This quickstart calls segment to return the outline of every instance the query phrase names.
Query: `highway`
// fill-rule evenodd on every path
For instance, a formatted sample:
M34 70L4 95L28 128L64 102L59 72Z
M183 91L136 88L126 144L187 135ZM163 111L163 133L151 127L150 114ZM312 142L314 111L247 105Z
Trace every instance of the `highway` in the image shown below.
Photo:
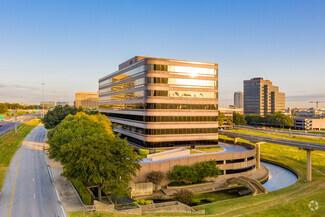
M12 119L5 121L1 121L0 124L0 137L2 136L11 130L15 128L15 122L14 118L10 118ZM30 120L35 118L35 115L29 115L25 116L25 115L23 116L18 116L17 121L17 126L24 122L26 122Z
M221 130L223 131L219 131L219 134L228 136L234 138L240 138L253 142L266 142L290 146L297 147L301 149L312 150L316 150L325 151L325 145L323 144L310 143L283 139L274 138L270 137L259 136L241 133L238 133L226 130Z
M31 131L25 139L23 143L14 156L10 165L0 196L0 217L62 217L66 216L55 187L52 181L43 149L46 131L43 125L39 125Z
M315 137L324 138L325 136L325 134L310 133L301 131L296 131L292 130L292 131L287 130L271 129L266 129L250 126L234 126L235 129L244 129L260 131L267 132L279 133L284 134L293 135L297 135L311 137Z

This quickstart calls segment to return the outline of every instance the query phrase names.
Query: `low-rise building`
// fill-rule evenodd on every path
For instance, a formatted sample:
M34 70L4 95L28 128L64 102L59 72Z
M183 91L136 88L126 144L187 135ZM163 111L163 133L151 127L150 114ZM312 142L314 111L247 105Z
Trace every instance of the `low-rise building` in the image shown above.
M325 118L311 118L295 117L294 120L294 128L304 130L318 130L325 129Z

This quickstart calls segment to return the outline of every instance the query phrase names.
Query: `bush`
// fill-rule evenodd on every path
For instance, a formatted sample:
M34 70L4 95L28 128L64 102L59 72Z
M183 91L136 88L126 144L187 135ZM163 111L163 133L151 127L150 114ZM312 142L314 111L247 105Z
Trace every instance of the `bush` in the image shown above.
M151 201L149 200L140 199L142 200L137 200L133 202L132 201L132 206L137 206L138 204L141 205L150 205L151 203Z
M91 205L92 203L92 198L90 194L84 185L80 180L76 179L71 179L71 181L73 185L77 191L82 200L85 205Z
M138 151L139 155L145 156L149 154L149 150L147 149L139 149Z
M174 171L169 171L167 174L169 180L180 183L183 182L187 182L191 184L202 183L206 177L218 177L221 173L220 169L217 166L216 162L214 161L207 161L205 162L199 162L197 163L193 166L186 166L176 165L173 170Z
M164 152L164 150L155 150L155 153L159 153Z
M174 194L174 196L175 200L176 200L183 203L188 205L193 203L194 194L190 191L186 189L183 189Z
M148 181L152 182L157 185L159 185L163 179L164 177L164 173L160 171L151 171L153 172L149 173L147 177Z

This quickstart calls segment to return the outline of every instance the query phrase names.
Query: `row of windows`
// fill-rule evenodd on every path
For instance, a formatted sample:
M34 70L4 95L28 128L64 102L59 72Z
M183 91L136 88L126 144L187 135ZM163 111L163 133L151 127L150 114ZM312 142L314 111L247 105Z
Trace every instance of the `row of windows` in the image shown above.
M102 101L106 101L110 102L119 101L129 100L136 99L140 99L144 97L145 91L141 90L143 91L138 91L125 93L112 95L106 96L100 96L100 100Z
M122 114L110 113L105 114L110 117L120 118L125 119L138 121L149 122L204 122L208 121L213 122L217 121L218 117L216 116L146 116L132 115Z
M173 97L177 97L194 98L217 98L218 94L219 93L211 92L192 91L174 91L156 90L151 90L147 91L147 96L156 96Z
M99 87L104 87L102 86L107 85L119 82L130 78L141 74L144 74L144 70L145 72L148 68L148 66L144 65L143 65L136 68L126 72L122 74L119 74L111 78L103 80L104 81L99 82Z
M145 78L142 78L138 79L119 84L116 85L103 88L99 88L99 90L100 94L107 93L115 92L125 90L139 87L143 87L146 82L146 80Z
M203 68L194 67L182 66L166 65L162 65L154 64L151 69L152 70L164 72L163 71L170 73L169 74L189 75L192 77L200 76L215 77L216 77L217 73L217 70L215 69Z
M127 125L118 124L114 124L114 129L118 129L130 131L130 132L139 134L148 135L158 135L177 134L199 134L214 133L218 133L218 129L216 128L190 128L172 129L145 129Z
M209 80L190 79L176 78L172 78L154 77L148 77L148 83L161 84L167 84L175 86L188 87L193 87L193 86L197 87L201 86L206 87L217 87L217 81Z
M238 169L226 170L226 174L233 174L246 172L254 169L255 167L255 165L253 165L253 166L245 168Z
M101 104L99 105L99 109L108 109L117 110L136 109L163 109L190 110L217 110L218 108L217 104L175 104L155 103L133 103L129 104Z
M131 137L121 134L120 138L127 138L128 141L141 146L150 147L166 147L185 146L206 145L217 145L219 141L215 140L199 140L185 141L179 140L181 141L165 142L150 142L144 141Z

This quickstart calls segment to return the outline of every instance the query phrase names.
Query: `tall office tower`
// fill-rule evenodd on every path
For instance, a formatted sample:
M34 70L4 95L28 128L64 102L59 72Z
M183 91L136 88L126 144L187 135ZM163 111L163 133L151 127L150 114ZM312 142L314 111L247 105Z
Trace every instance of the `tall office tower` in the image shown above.
M277 86L273 86L271 81L260 78L252 78L254 79L244 81L244 114L256 114L263 115L272 114L278 111L285 112L285 93L279 92L279 88Z
M234 93L234 104L236 108L243 108L243 93L242 91L238 91Z
M86 107L91 109L98 108L98 106L99 94L95 92L77 92L75 96L75 106L78 107Z
M192 145L218 144L218 135L217 131L218 123L218 64L210 63L157 58L137 56L119 65L119 70L99 79L99 111L106 114L114 125L114 131L120 134L122 138L126 138L132 145L150 147L166 147Z

